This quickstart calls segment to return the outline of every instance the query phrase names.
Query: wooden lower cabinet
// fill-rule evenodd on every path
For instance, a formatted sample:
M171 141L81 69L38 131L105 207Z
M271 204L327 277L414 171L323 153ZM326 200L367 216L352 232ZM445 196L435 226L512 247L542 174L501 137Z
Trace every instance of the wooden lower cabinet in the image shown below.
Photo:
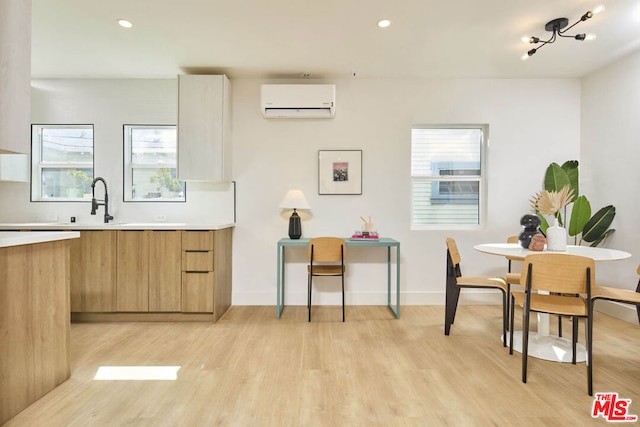
M71 295L72 320L81 321L126 320L218 320L231 305L232 228L218 230L111 230L81 231L81 238L75 241L72 248Z
M149 312L149 235L150 231L146 230L133 231L117 230L117 307L116 312Z
M71 240L71 285L70 303L72 312L116 312L116 230L92 230L90 231L81 231L81 238Z
M181 230L155 230L150 233L149 266L149 312L181 312Z
M204 312L213 313L214 321L218 320L231 305L231 268L232 228L213 231L202 231L182 230L182 311L186 313Z
M117 312L179 312L181 308L181 232L177 230L168 231L140 230L133 231L125 230L119 230L117 236Z
M215 279L213 271L206 271L198 272L193 271L182 273L182 311L186 313L213 313L214 303L214 297Z

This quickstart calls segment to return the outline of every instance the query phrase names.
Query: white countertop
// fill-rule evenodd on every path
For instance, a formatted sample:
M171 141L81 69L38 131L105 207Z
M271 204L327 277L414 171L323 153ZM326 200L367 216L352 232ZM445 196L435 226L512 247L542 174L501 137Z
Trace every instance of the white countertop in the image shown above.
M80 236L80 232L74 231L47 231L27 232L5 231L0 231L0 247L7 247L31 244L70 239L79 238Z
M207 224L201 223L197 224L191 223L165 222L121 222L116 221L108 223L58 223L54 222L48 223L39 222L25 223L0 223L0 230L107 230L111 229L118 230L183 230L219 230L234 227L235 223L223 224Z

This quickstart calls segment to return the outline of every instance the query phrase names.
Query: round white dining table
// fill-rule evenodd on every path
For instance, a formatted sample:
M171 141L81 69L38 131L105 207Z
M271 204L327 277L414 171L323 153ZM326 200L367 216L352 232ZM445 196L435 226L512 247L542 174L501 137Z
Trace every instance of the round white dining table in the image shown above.
M484 253L508 257L518 260L523 260L528 254L549 253L564 253L589 257L598 262L622 260L631 257L630 253L624 251L606 248L583 246L567 245L566 251L558 252L545 250L541 251L534 251L523 248L517 243L489 243L475 245L473 249ZM551 361L571 363L572 359L572 344L571 340L549 334L549 315L538 313L538 331L529 333L529 347L528 354L534 357ZM516 351L522 352L522 331L514 331L513 346ZM586 358L586 348L582 345L578 345L576 352L577 362L584 362Z
M475 250L485 253L496 255L513 257L522 260L529 254L546 253L564 253L583 256L591 258L595 261L612 261L625 259L631 257L630 253L624 251L606 248L583 246L567 245L566 251L557 252L545 250L543 251L534 251L523 248L517 243L490 243L488 244L481 244L474 246Z

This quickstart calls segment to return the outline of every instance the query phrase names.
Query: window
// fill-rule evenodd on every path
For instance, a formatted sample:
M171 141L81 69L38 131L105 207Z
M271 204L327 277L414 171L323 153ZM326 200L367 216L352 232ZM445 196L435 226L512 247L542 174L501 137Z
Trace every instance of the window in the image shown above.
M186 200L186 188L184 182L178 181L176 164L177 160L176 125L124 125L124 201L151 202L163 201L178 202Z
M488 130L483 124L474 126L416 127L412 129L411 149L412 213L411 223L413 229L451 228L452 226L459 229L479 228L481 224L481 214L483 206L484 182L483 164Z
M94 158L93 125L32 125L32 167L31 196L33 201L91 201L91 189L90 185L93 179Z

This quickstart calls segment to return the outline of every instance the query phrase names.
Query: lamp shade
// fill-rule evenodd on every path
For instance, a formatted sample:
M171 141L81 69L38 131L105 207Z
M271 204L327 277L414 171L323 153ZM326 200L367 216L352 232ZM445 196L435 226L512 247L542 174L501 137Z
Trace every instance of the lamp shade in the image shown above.
M310 206L301 190L289 190L284 198L280 204L279 207L283 209L310 209Z

